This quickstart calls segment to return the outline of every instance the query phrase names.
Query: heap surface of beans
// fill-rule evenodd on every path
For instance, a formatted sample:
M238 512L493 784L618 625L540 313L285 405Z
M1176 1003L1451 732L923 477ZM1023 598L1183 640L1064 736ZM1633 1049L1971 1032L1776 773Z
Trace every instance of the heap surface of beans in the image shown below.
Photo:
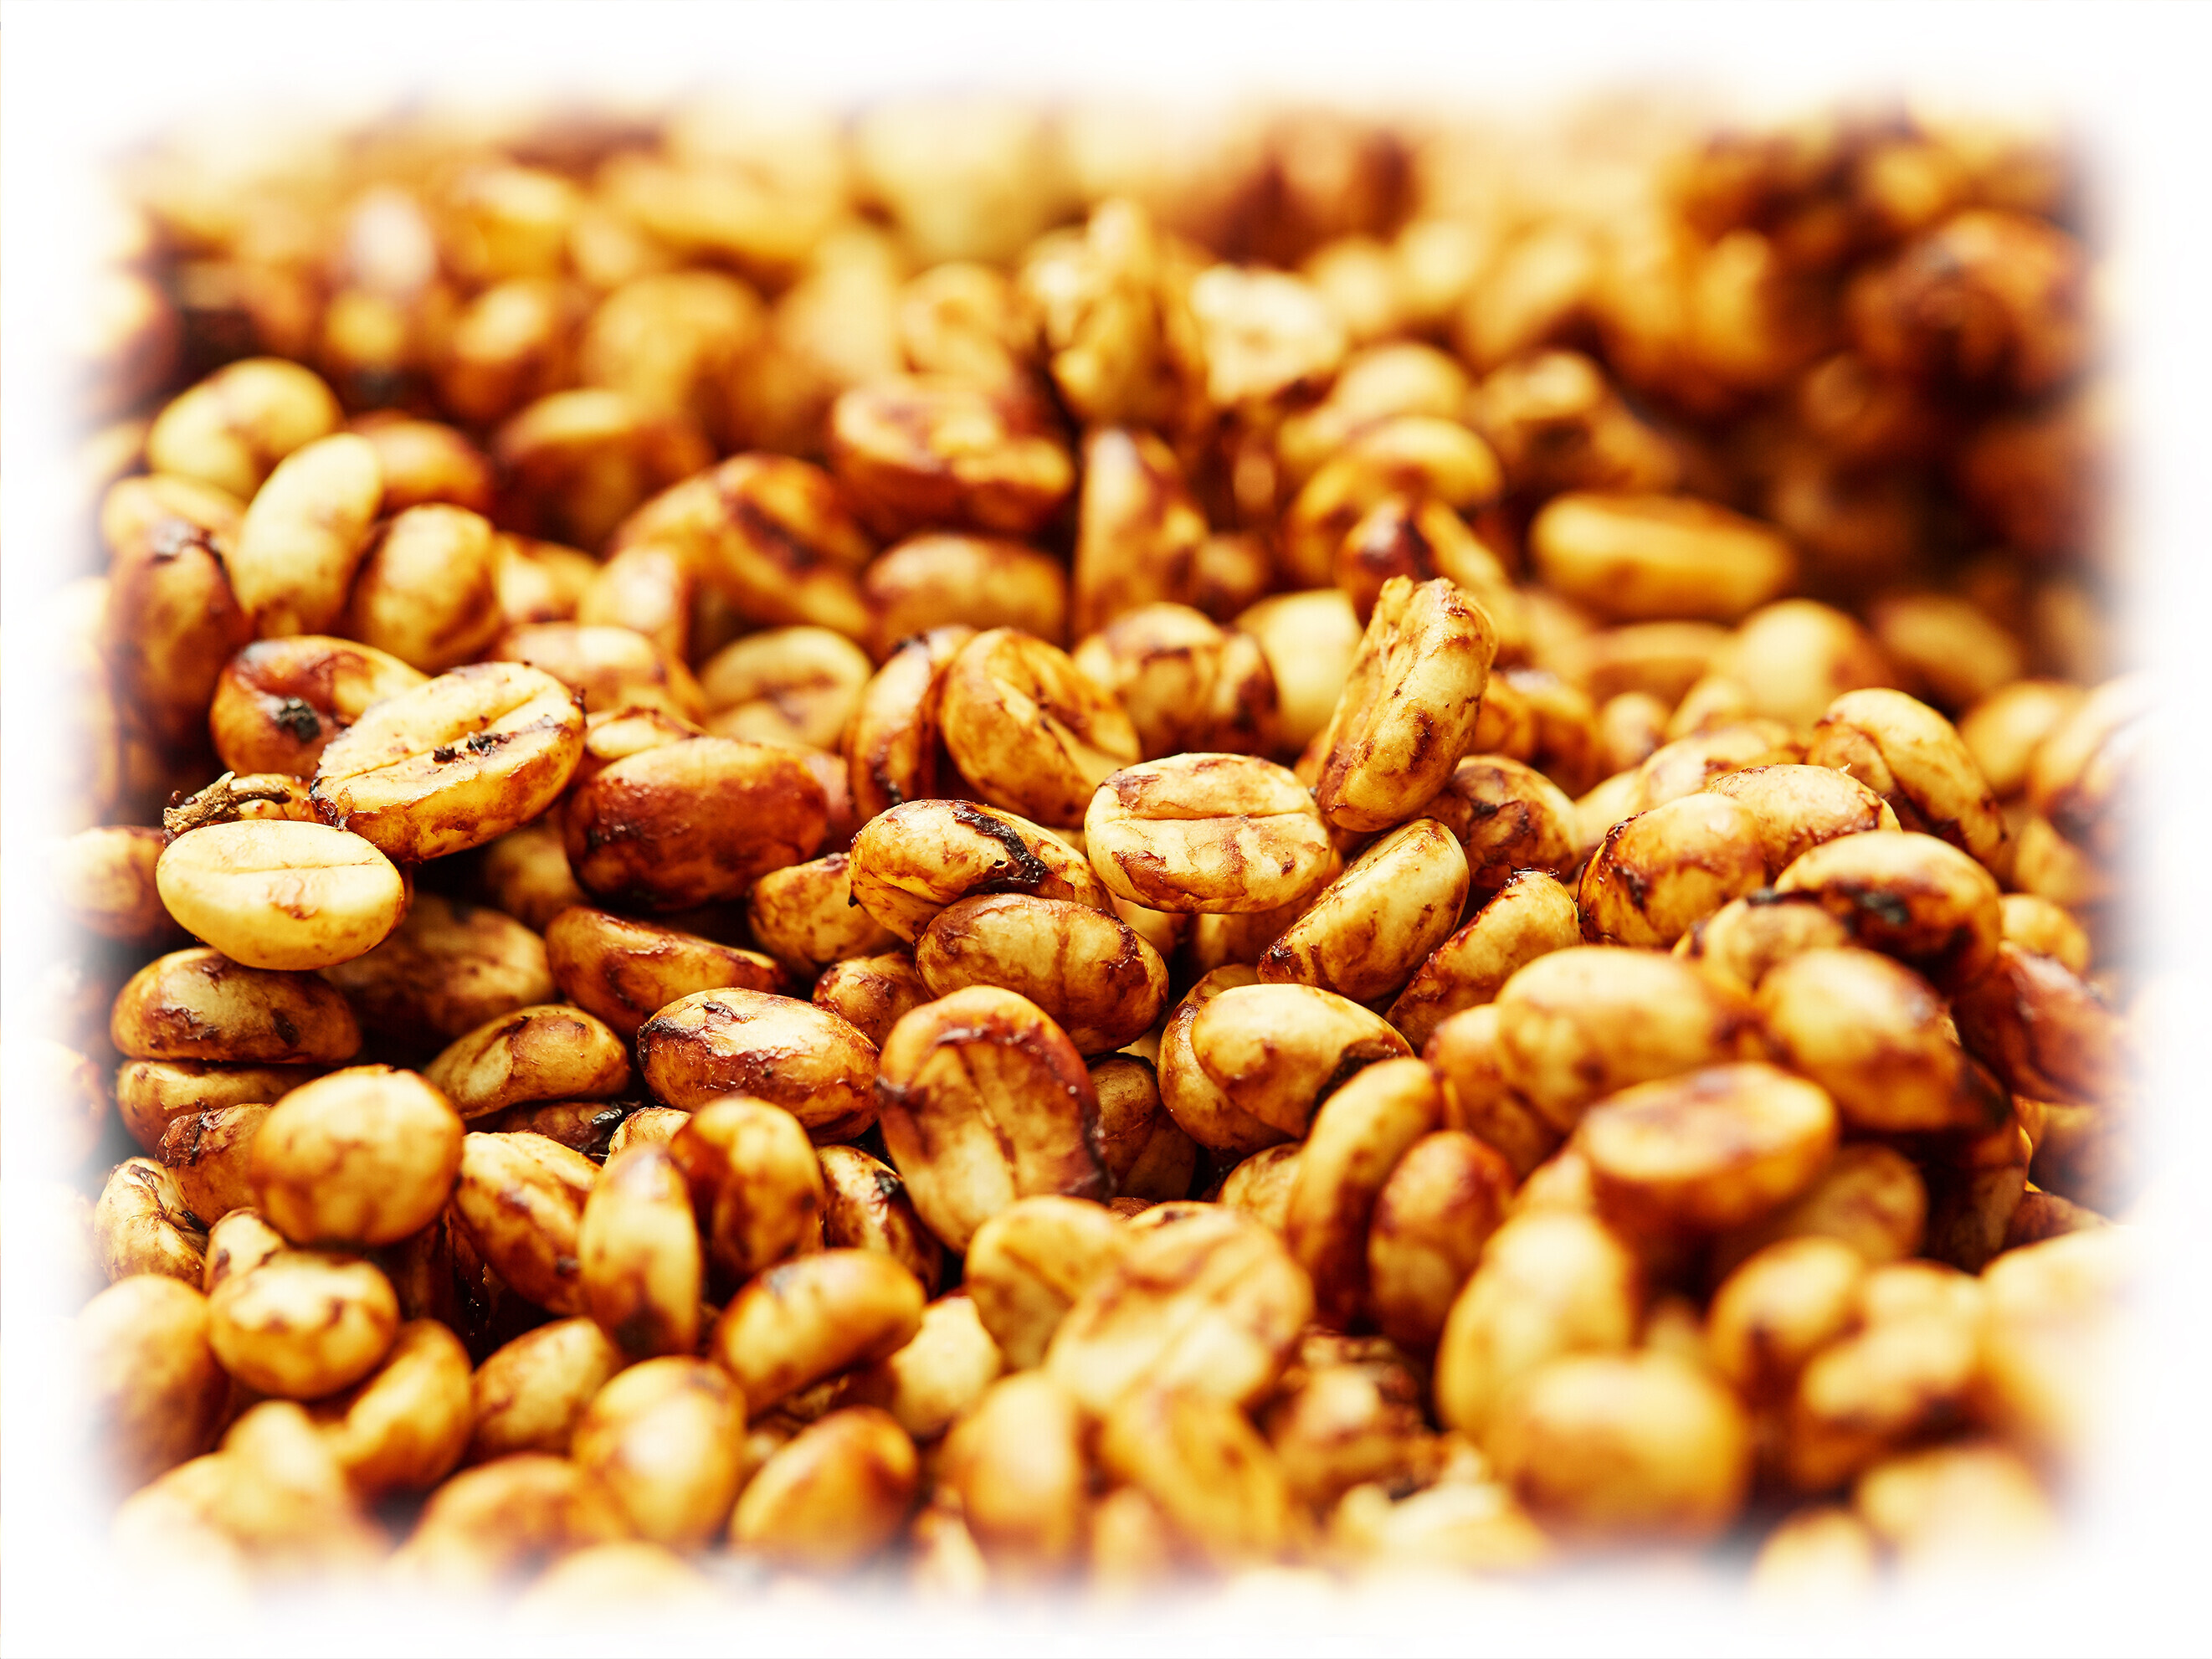
M723 99L637 124L394 125L246 156L157 147L126 169L116 263L82 363L87 548L41 618L70 760L46 882L67 927L21 1041L59 1162L82 1421L125 1559L272 1594L312 1573L514 1595L543 1614L625 1595L705 1607L784 1576L868 1575L954 1599L1081 1584L1107 1594L1252 1570L1539 1576L1622 1547L1705 1548L1765 1595L1835 1596L1966 1557L2015 1559L2053 1537L2135 1266L2136 1027L2154 1008L2118 925L2148 697L2108 653L2113 572L2096 507L2106 422L2069 156L2049 135L1894 116L1736 131L1637 118L1522 133L1287 109L1195 129L1099 110L921 100L816 118Z

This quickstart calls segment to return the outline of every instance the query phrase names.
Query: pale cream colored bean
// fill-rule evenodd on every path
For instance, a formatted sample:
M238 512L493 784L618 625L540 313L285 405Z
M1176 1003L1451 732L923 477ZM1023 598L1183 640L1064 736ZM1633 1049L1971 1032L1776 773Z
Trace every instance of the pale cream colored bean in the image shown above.
M1491 1001L1511 975L1536 957L1582 943L1581 920L1572 893L1541 870L1529 869L1514 874L1478 908L1471 919L1431 952L1388 1012L1387 1019L1416 1048L1425 1048L1441 1025L1453 1015Z
M252 496L226 563L234 590L264 638L324 632L339 621L382 496L382 470L373 445L354 434L335 434L302 446L281 461Z
M243 967L213 950L194 949L164 955L136 973L114 999L109 1035L117 1050L131 1058L264 1065L341 1063L351 1058L362 1043L359 1026L338 991L310 975Z
M790 1569L830 1575L855 1567L890 1543L907 1517L919 1485L919 1463L911 1441L890 1414L872 1407L856 1407L836 1412L804 1429L768 1460L741 1494L731 1521L730 1539L737 1549Z
M885 1146L920 1215L948 1249L964 1251L980 1224L1019 1198L1046 1193L1103 1199L1107 1181L1094 1149L1097 1110L1095 1091L1078 1050L1048 1016L1024 997L997 988L975 986L925 1005L902 1018L885 1042L876 1085Z
M848 1146L825 1146L817 1149L823 1186L821 1238L827 1248L874 1249L891 1256L913 1273L927 1294L934 1295L944 1277L944 1248L921 1222L896 1170L860 1149ZM918 1439L930 1437L908 1425Z
M1497 629L1487 616L1444 578L1417 586L1394 576L1379 596L1328 726L1315 743L1324 757L1315 793L1322 817L1334 830L1370 831L1386 829L1419 812L1443 787L1470 740L1497 645Z
M2019 679L1981 699L1960 717L1957 730L1981 775L2000 801L2015 799L2026 787L2033 758L2044 738L2061 726L2087 696L2085 688L2060 680L2033 678Z
M179 923L238 963L255 968L300 970L325 968L365 955L393 930L406 907L406 890L400 874L377 848L358 836L317 823L261 820L210 825L175 838L161 855L155 874L163 904Z
M1613 826L1591 857L1578 883L1577 899L1585 939L1593 944L1613 944L1648 949L1667 949L1692 925L1730 901L1764 888L1768 878L1758 822L1748 809L1723 795L1699 793L1668 802Z
M424 1079L446 1096L464 1119L474 1120L521 1103L611 1098L621 1094L632 1082L628 1051L616 1033L590 1014L565 1005L548 1004L519 1008L486 1023L448 1044L423 1070Z
M1264 760L1224 755L1181 755L1115 772L1101 785L1085 817L1085 842L1097 874L1117 896L1149 908L1175 913L1249 914L1273 910L1308 896L1325 878L1334 853L1311 795L1287 770Z
M690 1110L731 1092L750 1094L791 1112L818 1143L853 1139L863 1133L875 1119L878 1056L873 1044L836 1013L790 998L734 988L695 992L659 1011L639 1029L636 1041L641 1068L655 1097L667 1104Z
M1189 1390L1238 1407L1263 1397L1279 1374L1314 1307L1310 1280L1269 1228L1219 1206L1194 1206L1188 1218L1139 1235L1117 1265L1093 1283L1062 1318L1046 1354L1045 1370L1090 1412L1102 1415L1130 1391L1147 1388Z
M316 766L314 796L325 812L396 860L415 861L479 847L537 816L557 797L581 756L583 715L566 688L550 676L518 664L482 663L460 668L376 704L325 747Z
M501 1346L485 1359L471 1379L469 1462L485 1462L518 1452L536 1451L566 1456L576 1425L592 1398L624 1363L621 1350L589 1317L573 1317L539 1326Z
M1898 593L1875 602L1869 609L1869 618L1877 641L1893 661L1925 684L1930 699L1938 708L1954 714L2021 679L2026 657L2020 641L1978 605L1957 596L1930 591Z
M607 1156L611 1158L634 1146L666 1146L693 1114L675 1109L658 1106L643 1106L626 1113L607 1142Z
M1454 930L1468 891L1468 862L1459 840L1435 818L1421 818L1392 831L1367 849L1317 896L1261 956L1256 968L1262 983L1307 983L1365 1004L1392 995Z
M361 1571L374 1567L384 1553L385 1540L367 1515L327 1442L306 1409L291 1401L265 1401L247 1408L223 1437L217 1453L175 1471L161 1486L199 1522L242 1553L264 1583L297 1582L310 1572ZM143 1510L136 1519L142 1523L153 1516Z
M40 1037L17 1036L9 1048L9 1058L16 1067L17 1086L38 1103L33 1125L51 1137L47 1155L58 1157L61 1168L82 1166L99 1146L111 1121L105 1084L99 1073L82 1053Z
M709 1263L732 1287L784 1260L822 1249L826 1194L821 1163L800 1122L787 1111L761 1100L734 1095L705 1103L684 1122L668 1143L667 1153L688 1188L690 1206L702 1224L694 1229L690 1212L684 1218L684 1231L705 1235ZM677 1249L672 1224L670 1248Z
M1669 712L1668 705L1647 691L1631 690L1609 697L1597 711L1601 763L1608 774L1637 767L1666 740L1665 731Z
M302 446L337 429L342 416L336 399L321 379L300 364L271 356L251 358L227 365L167 404L146 434L147 458L154 471L200 479L244 500L251 497L277 462Z
M692 1549L704 1544L721 1528L738 1493L745 1407L728 1377L715 1366L686 1355L644 1359L611 1379L594 1396L575 1427L569 1454L578 1466L601 1482L638 1535L674 1549Z
M964 1256L963 1285L1009 1370L1026 1370L1042 1364L1053 1334L1074 1301L1123 1256L1131 1241L1118 1218L1101 1203L1048 1194L1021 1199L978 1227Z
M252 1145L247 1171L255 1206L295 1243L345 1243L375 1245L395 1243L433 1223L447 1201L460 1165L462 1121L445 1097L416 1073L381 1066L349 1067L292 1091L271 1109Z
M1075 902L1016 893L964 897L938 914L915 942L915 969L933 995L945 996L971 986L994 986L1029 999L1056 1023L1079 1051L1088 1055L1112 1052L1151 1029L1166 1001L1169 973L1157 951L1112 912Z
M1713 657L1712 669L1743 687L1757 715L1780 720L1798 730L1812 727L1838 696L1861 688L1894 685L1898 672L1868 631L1845 612L1808 599L1787 599L1764 606L1745 617L1733 635Z
M728 1602L714 1582L672 1549L642 1540L625 1540L583 1546L565 1554L545 1569L512 1604L509 1614L518 1629L537 1632L569 1632L624 1616L613 1610L650 1604L665 1617L678 1618L719 1615L727 1611Z
M525 1298L558 1316L586 1311L578 1256L578 1232L584 1205L599 1176L599 1167L580 1153L538 1134L522 1132L501 1133L472 1133L465 1136L453 1203L457 1218L477 1251L501 1279Z
M226 1370L250 1389L289 1399L313 1400L343 1389L374 1370L392 1346L401 1320L392 1284L376 1267L361 1258L305 1251L279 1253L251 1270L226 1279L208 1300L209 1343Z
M584 1307L630 1356L691 1354L697 1346L704 1263L686 1180L669 1148L647 1144L610 1156L583 1206L575 1238Z
M1854 1510L1875 1536L1889 1547L1903 1574L1948 1578L1966 1569L2017 1570L2021 1563L2047 1557L2061 1534L2062 1521L2042 1480L2016 1450L1987 1440L1972 1440L1923 1449L1886 1460L1860 1476L1852 1495Z
M902 1266L878 1251L842 1249L817 1252L771 1268L748 1283L726 1307L709 1340L713 1358L738 1382L750 1415L757 1415L816 1382L884 1358L904 1346L920 1328L925 1301L921 1285Z
M1409 1057L1370 1065L1327 1098L1314 1115L1288 1197L1284 1231L1285 1243L1313 1282L1316 1312L1324 1322L1341 1328L1367 1306L1367 1241L1376 1202L1399 1160L1413 1144L1439 1126L1443 1101L1433 1074L1423 1061Z

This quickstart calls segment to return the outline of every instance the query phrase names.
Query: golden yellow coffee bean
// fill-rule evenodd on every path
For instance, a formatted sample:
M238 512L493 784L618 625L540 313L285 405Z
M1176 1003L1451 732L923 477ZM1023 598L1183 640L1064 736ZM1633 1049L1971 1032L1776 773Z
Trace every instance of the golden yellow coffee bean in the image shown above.
M328 967L362 957L386 937L399 922L408 897L399 872L376 847L359 836L317 823L264 819L208 825L176 838L162 854L155 875L164 906L180 923L234 960L250 967L299 970Z
M516 664L481 663L458 669L374 706L324 749L315 769L314 797L327 815L395 859L412 862L481 846L543 812L565 786L580 756L584 731L583 714L567 689L550 675Z

